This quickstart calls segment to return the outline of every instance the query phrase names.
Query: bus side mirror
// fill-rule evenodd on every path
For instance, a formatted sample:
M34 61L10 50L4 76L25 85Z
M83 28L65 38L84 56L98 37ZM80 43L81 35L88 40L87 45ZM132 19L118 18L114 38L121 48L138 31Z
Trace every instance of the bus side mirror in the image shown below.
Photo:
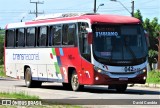
M87 34L93 31L91 30L93 29L88 28L84 27L86 26L81 26L81 32Z
M86 28L86 32L89 33L93 32L92 31L92 29L88 28Z

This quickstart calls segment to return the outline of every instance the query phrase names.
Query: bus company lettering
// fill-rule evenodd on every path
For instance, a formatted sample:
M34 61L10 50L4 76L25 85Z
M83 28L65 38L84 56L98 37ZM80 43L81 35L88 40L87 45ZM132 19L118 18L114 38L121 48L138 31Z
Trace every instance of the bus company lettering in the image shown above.
M39 57L39 53L35 54L14 54L13 52L13 60L40 60Z
M96 32L96 37L111 36L118 36L118 32Z

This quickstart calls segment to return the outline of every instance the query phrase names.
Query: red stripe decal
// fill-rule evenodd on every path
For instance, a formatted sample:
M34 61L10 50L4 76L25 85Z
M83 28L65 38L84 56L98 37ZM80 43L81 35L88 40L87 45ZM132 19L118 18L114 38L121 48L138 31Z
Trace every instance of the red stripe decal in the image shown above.
M53 55L54 54L50 53L50 58L53 59Z

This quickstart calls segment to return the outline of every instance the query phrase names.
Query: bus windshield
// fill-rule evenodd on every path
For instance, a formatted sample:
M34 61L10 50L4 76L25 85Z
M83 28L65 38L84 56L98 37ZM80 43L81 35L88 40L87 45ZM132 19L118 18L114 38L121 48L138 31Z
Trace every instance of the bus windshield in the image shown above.
M144 31L141 25L100 25L97 24L93 25L93 53L96 60L105 64L114 64L121 65L119 64L126 65L124 64L129 65L127 64L133 65L142 63L146 60L147 52L147 48L146 39L144 35Z

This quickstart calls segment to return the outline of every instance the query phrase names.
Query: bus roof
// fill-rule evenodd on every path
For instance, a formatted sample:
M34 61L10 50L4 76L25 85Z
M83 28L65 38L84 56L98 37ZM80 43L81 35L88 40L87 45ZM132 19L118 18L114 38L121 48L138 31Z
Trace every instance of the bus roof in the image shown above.
M118 24L136 24L140 23L140 20L139 19L127 16L113 15L97 14L83 14L83 15L68 17L63 17L51 18L41 19L30 21L25 22L13 23L7 25L6 28L6 29L15 28L28 27L32 26L45 25L50 25L56 23L76 22L79 21L83 20L84 22L84 20L88 21L92 24L97 23L101 23Z
M91 23L96 23L94 22L101 23L113 23L117 24L118 22L118 24L125 23L140 23L140 20L136 18L128 16L113 15L85 15L81 17L85 17L89 19L90 19Z

